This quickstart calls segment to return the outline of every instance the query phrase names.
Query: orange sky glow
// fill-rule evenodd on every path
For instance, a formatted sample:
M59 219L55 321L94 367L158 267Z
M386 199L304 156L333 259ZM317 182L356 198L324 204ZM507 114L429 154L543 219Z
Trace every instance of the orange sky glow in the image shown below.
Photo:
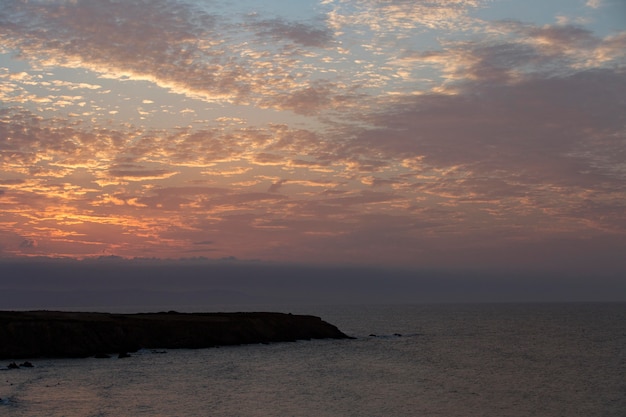
M519 11L510 2L494 0L384 1L362 0L276 1L3 0L0 9L0 258L26 257L227 258L281 262L407 266L581 266L618 268L626 240L626 8L616 0L529 2Z

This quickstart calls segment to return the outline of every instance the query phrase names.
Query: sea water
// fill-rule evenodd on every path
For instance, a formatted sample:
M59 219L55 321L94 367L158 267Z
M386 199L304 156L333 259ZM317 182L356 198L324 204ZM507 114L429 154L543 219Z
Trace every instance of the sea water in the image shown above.
M144 350L124 359L30 359L35 367L0 371L0 416L100 416L360 416L464 416L551 416L620 417L626 416L626 304L504 304L460 305L277 307L272 310L319 315L356 339L349 340L321 340L189 350Z

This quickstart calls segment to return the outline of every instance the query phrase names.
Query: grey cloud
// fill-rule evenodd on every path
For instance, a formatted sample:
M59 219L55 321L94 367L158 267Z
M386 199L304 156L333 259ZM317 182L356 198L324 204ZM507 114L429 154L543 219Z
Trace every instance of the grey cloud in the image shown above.
M573 47L589 49L597 47L602 41L589 30L582 27L571 25L562 25L536 26L512 20L506 21L496 22L495 26L501 27L520 35L534 39L540 39L544 40L543 46L558 46L570 48Z
M205 199L228 193L225 189L214 187L166 187L162 188L158 188L152 191L151 196L145 196L138 199L140 203L152 208L157 208L168 210L178 210L182 204L188 203L199 197Z
M624 142L620 133L624 126L623 115L626 111L622 98L626 92L626 74L619 72L600 70L584 72L565 78L536 79L511 86L503 85L486 86L482 84L468 87L464 94L452 96L431 95L405 98L377 113L371 114L366 120L379 128L362 130L356 134L347 151L366 156L376 152L384 152L385 156L394 158L424 155L426 163L441 166L464 164L483 171L513 171L538 180L545 179L560 182L576 183L591 180L590 171L605 177L608 173L585 162L584 158L576 158L572 156L577 150L602 153L606 158ZM586 146L592 135L594 144L603 145L594 150ZM597 175L593 181L601 181Z
M398 57L398 63L409 65L415 62L432 64L441 68L444 77L452 83L454 88L462 88L466 83L473 87L478 80L488 84L514 84L524 80L535 78L564 77L573 75L585 69L619 67L624 64L626 45L626 31L602 38L585 28L569 25L536 26L516 21L501 21L492 24L495 31L510 33L510 37L498 40L473 40L443 44L443 50L418 51L412 50L405 51Z
M271 184L267 191L270 193L274 193L278 192L283 185L288 181L286 180L280 180Z
M37 247L37 241L35 240L29 239L25 239L20 243L19 247L23 249L29 249Z
M169 176L176 172L162 169L153 169L151 170L147 169L133 170L113 169L109 169L109 174L115 177L130 178L135 178L139 179L144 178L160 178L164 177Z
M22 184L26 181L25 180L19 179L7 179L3 180L0 180L0 185L17 185Z
M262 20L251 23L252 28L257 30L257 34L262 37L267 37L276 41L289 41L307 47L315 47L322 48L328 45L333 40L333 34L326 26L319 28L311 24L296 22L288 22L281 19L273 19L271 20Z
M285 125L274 125L269 133L275 138L275 142L268 145L266 149L268 151L274 151L291 152L300 155L306 154L313 149L318 148L321 140L320 136L317 132L301 129L293 129Z
M548 40L551 44L565 46L572 46L584 48L593 48L597 46L601 43L601 40L594 36L592 32L584 28L570 25L563 26L531 27L525 31L530 37Z
M279 107L292 110L296 113L306 115L314 115L332 103L332 86L327 83L317 83L317 84L294 92L277 100Z
M266 164L275 165L280 164L284 161L284 157L281 155L264 152L262 152L257 154L254 158L254 162L261 164Z
M609 61L618 65L623 64L623 60L626 56L624 52L626 48L626 31L602 38L585 28L572 25L560 25L536 26L514 21L496 23L496 27L500 26L520 38L509 44L533 48L526 51L528 62L527 69L561 75L575 73L581 69L601 65L605 66Z
M476 47L472 51L472 59L475 60L468 68L462 68L458 75L464 74L464 78L469 78L481 80L490 83L502 83L513 82L518 76L519 69L530 66L539 67L542 63L539 61L548 61L548 65L554 65L553 59L547 60L537 53L535 49L529 45L515 44L511 43Z
M377 187L381 187L398 184L400 182L396 179L376 178L377 177L373 178L372 177L371 183L370 181L372 187L376 188Z
M212 201L216 204L232 204L237 205L240 207L245 207L253 203L255 204L263 202L271 202L269 203L279 202L287 199L287 197L273 193L249 192L243 192L239 193L235 193L227 196L222 196Z
M171 161L177 163L197 163L202 164L233 158L243 153L249 143L256 141L258 135L251 132L221 132L217 130L201 129L203 130L186 130L174 133L164 132L154 132L143 148L147 154L168 155Z
M329 166L331 162L329 160L323 161L311 161L300 159L293 159L289 161L289 165L292 166L296 167L315 168L323 168Z
M478 175L472 177L471 175L461 179L444 179L436 183L424 184L419 182L414 184L414 189L429 192L436 194L445 194L463 196L457 201L464 202L496 201L509 198L522 198L528 195L528 187L522 184L513 182L509 177L500 178Z

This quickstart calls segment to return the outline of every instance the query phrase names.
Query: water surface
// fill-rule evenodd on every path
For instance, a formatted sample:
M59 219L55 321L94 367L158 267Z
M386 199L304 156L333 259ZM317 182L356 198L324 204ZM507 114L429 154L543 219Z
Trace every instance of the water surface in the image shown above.
M126 359L31 359L36 368L0 371L0 416L19 416L286 416L579 416L623 417L626 406L626 304L495 304L491 305L459 305L292 307L280 311L318 315L358 339L352 340L324 340L192 350L170 350L165 353L141 351Z

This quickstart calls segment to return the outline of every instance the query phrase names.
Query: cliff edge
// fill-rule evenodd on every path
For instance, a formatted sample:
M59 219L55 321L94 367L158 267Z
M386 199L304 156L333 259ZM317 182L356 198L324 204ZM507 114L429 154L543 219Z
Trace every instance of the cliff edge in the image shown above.
M314 316L264 312L246 313L158 313L120 314L73 312L39 311L11 312L0 310L0 358L73 357L86 357L106 353L133 352L142 348L204 348L217 346L262 343L331 338L335 339L350 338L336 327Z

